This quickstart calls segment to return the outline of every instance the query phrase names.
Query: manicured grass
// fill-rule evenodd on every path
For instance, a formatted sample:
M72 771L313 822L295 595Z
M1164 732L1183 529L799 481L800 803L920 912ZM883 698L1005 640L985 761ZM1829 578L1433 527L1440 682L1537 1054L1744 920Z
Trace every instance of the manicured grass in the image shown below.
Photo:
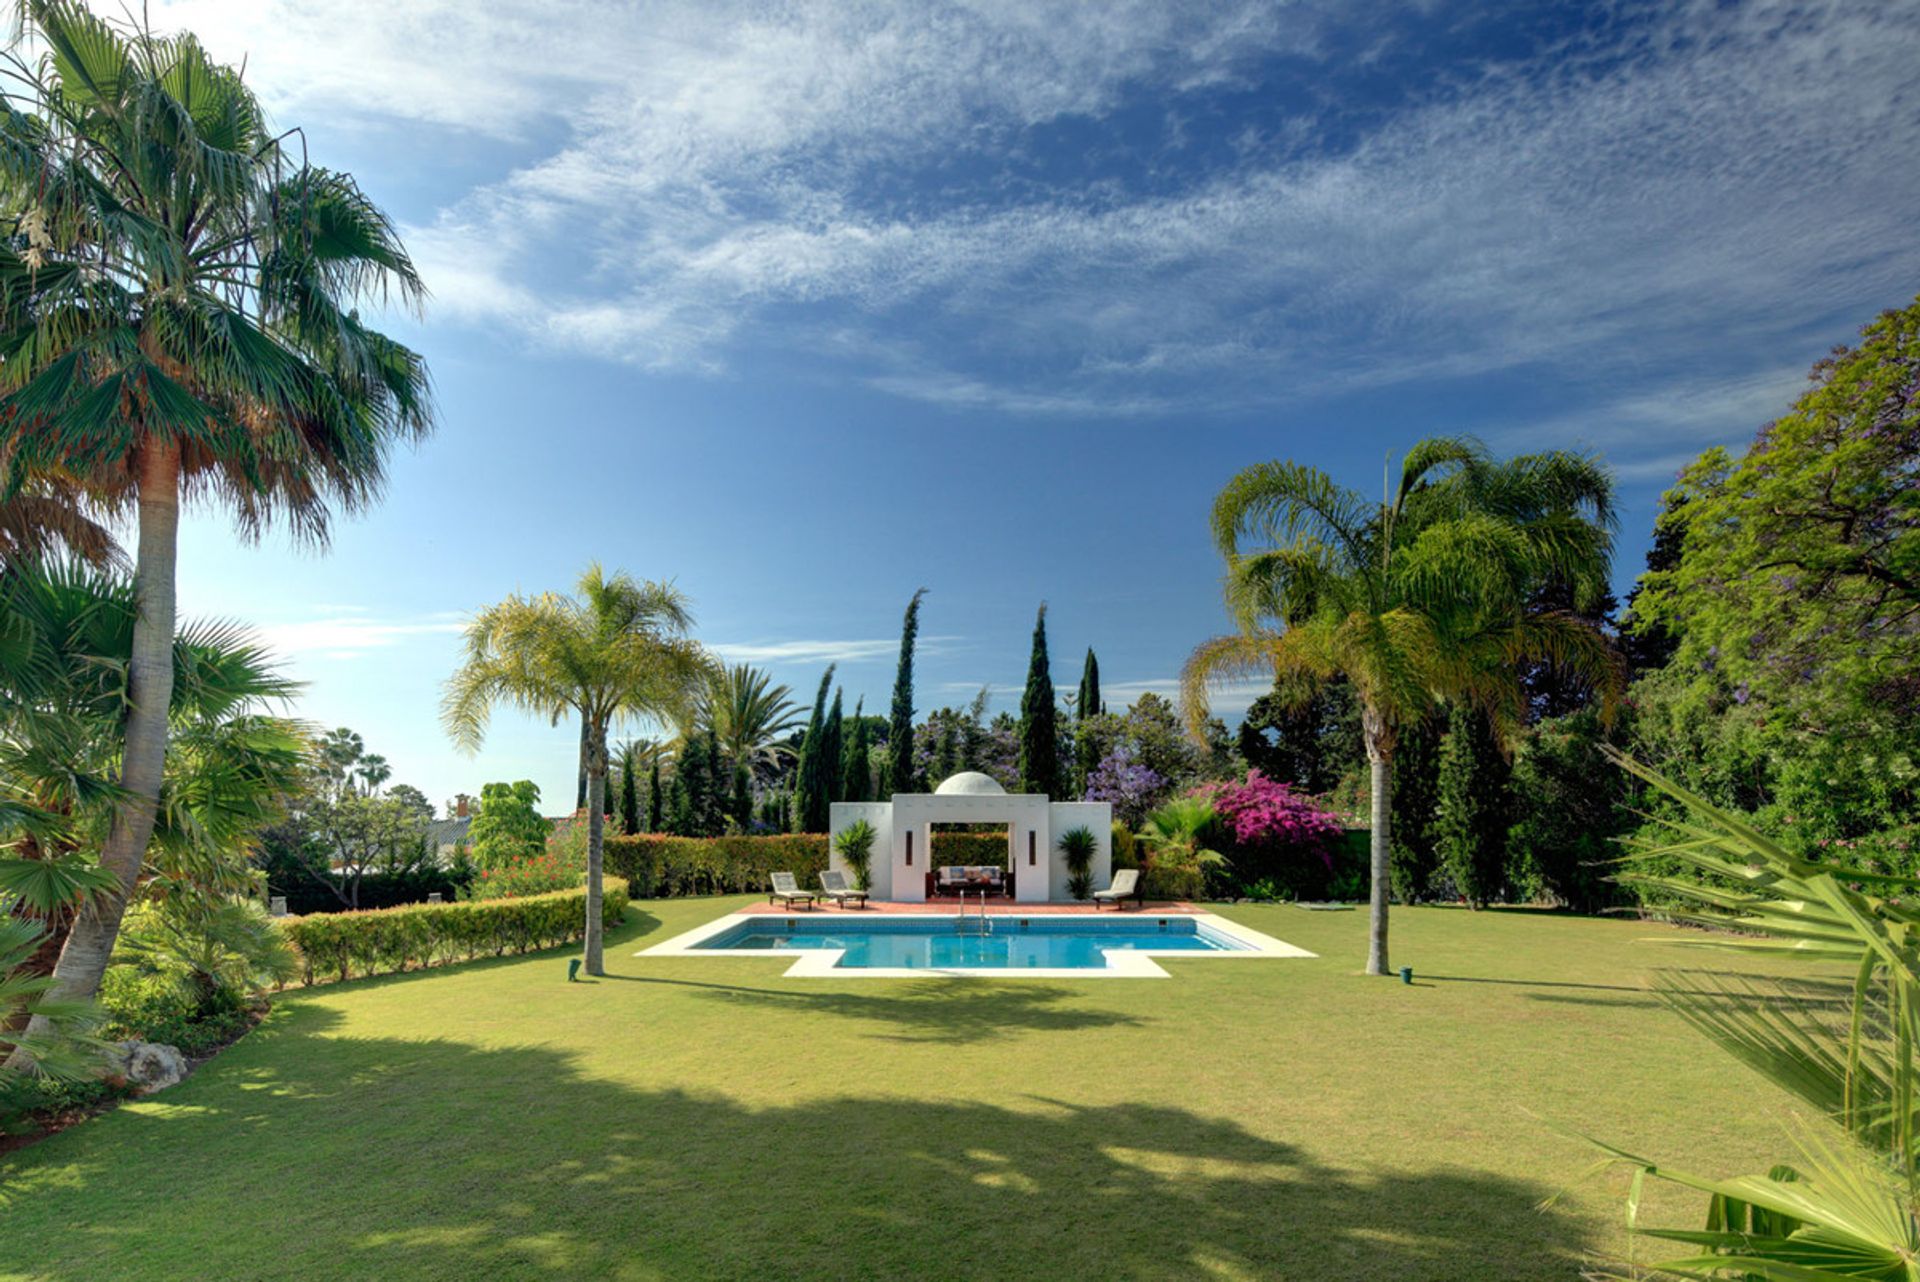
M259 1030L181 1086L0 1160L0 1278L988 1278L1572 1278L1591 1255L1622 1249L1621 1179L1581 1178L1594 1154L1550 1120L1709 1172L1760 1170L1786 1154L1782 1098L1654 1003L1641 985L1660 966L1753 967L1748 961L1640 941L1666 932L1639 923L1432 909L1395 911L1394 960L1415 966L1420 985L1360 977L1365 915L1246 905L1226 914L1322 954L1318 960L1163 960L1173 979L1154 981L785 981L785 960L635 959L634 951L742 901L641 902L611 940L606 981L566 985L561 953L290 993ZM1673 1197L1645 1210L1696 1225L1698 1205ZM1571 1184L1571 1195L1544 1213L1536 1203Z

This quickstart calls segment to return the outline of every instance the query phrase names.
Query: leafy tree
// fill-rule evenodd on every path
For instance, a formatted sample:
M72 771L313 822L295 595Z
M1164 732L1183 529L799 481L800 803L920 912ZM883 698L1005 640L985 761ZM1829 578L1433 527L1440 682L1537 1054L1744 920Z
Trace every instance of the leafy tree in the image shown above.
M1288 783L1313 794L1330 793L1350 769L1364 760L1358 704L1348 683L1336 679L1306 695L1305 700L1278 693L1263 694L1251 704L1237 735L1237 750L1242 760L1268 778Z
M831 664L823 675L800 748L794 820L797 832L825 832L828 826L831 783L831 769L827 756L827 695L835 670Z
M1754 824L1801 857L1844 860L1869 870L1911 867L1909 826L1920 821L1920 461L1920 303L1875 319L1854 348L1841 348L1814 367L1810 388L1741 455L1711 450L1682 475L1663 520L1672 559L1644 576L1630 613L1638 644L1665 634L1672 660L1635 681L1634 750L1696 793L1749 813ZM1673 803L1650 795L1646 809L1669 814Z
M1438 805L1433 831L1436 854L1458 893L1475 909L1501 898L1505 889L1507 820L1507 768L1486 717L1458 702L1449 709L1447 732L1440 747Z
M886 790L888 794L917 792L915 755L912 750L914 739L914 715L913 668L920 604L927 590L921 587L912 597L904 615L896 681L893 692L888 743L892 750Z
M1680 499L1668 515L1681 528L1682 554L1673 569L1647 574L1635 616L1682 632L1682 659L1711 657L1718 672L1767 692L1791 686L1855 687L1909 671L1920 627L1920 300L1904 310L1887 312L1866 327L1858 348L1840 348L1813 368L1811 389L1783 417L1764 428L1740 460L1711 449L1680 479Z
M1508 868L1534 882L1538 893L1578 912L1594 912L1621 902L1621 891L1611 875L1620 853L1618 838L1632 827L1633 818L1618 774L1605 757L1603 730L1595 713L1589 710L1542 723L1522 744L1514 762L1509 797L1514 813L1508 840Z
M1063 797L1057 727L1057 703L1051 676L1045 629L1046 606L1043 602L1037 614L1027 679L1021 706L1019 771L1021 792Z
M1417 443L1404 460L1398 485L1383 503L1372 503L1319 471L1283 461L1257 465L1240 472L1216 498L1211 529L1226 566L1226 599L1239 631L1202 644L1182 675L1188 725L1197 736L1206 718L1209 687L1218 680L1265 673L1284 689L1301 693L1343 677L1360 703L1363 739L1371 771L1372 886L1368 974L1388 974L1392 768L1399 732L1429 716L1439 696L1480 709L1507 736L1525 724L1527 709L1520 666L1542 661L1596 683L1610 702L1616 693L1618 664L1604 637L1579 616L1534 611L1537 590L1548 581L1565 582L1583 604L1606 590L1613 518L1610 477L1595 460L1559 451L1497 461L1475 440L1436 438Z
M469 826L467 838L472 856L479 867L493 869L542 853L553 824L539 813L540 790L530 779L512 783L498 782L483 785L478 809Z
M1435 830L1439 807L1440 752L1445 720L1437 714L1399 730L1395 755L1390 817L1392 890L1402 903L1417 903L1429 898L1433 878L1441 866Z
M390 222L347 175L324 170L284 147L236 70L213 62L191 36L159 36L139 22L102 19L76 3L34 0L21 15L52 57L31 61L18 49L5 54L14 88L0 125L0 183L19 234L0 246L0 327L9 357L0 370L0 454L30 477L66 473L135 519L138 614L128 667L119 806L99 856L119 886L71 929L51 989L56 1001L96 993L146 859L163 788L172 695L179 506L183 493L229 505L246 536L283 517L298 534L323 541L332 504L356 510L376 496L391 443L424 435L433 423L425 367L417 355L365 324L357 304L422 300L425 291Z
M443 704L443 723L456 744L472 752L482 743L494 704L503 703L554 721L572 712L589 726L588 846L584 957L589 974L603 974L602 915L603 821L608 729L614 721L637 718L672 721L683 719L707 680L713 660L688 634L692 621L685 596L669 584L637 581L622 572L608 577L596 563L581 576L575 598L552 593L531 597L515 594L481 612L466 630L467 660L449 680Z
M1680 512L1686 497L1677 491L1670 491L1663 499L1662 510L1656 519L1653 542L1647 553L1645 574L1627 596L1619 637L1620 648L1629 670L1634 676L1665 668L1671 661L1679 645L1679 637L1670 621L1642 618L1640 602L1648 577L1667 574L1679 567L1685 524Z

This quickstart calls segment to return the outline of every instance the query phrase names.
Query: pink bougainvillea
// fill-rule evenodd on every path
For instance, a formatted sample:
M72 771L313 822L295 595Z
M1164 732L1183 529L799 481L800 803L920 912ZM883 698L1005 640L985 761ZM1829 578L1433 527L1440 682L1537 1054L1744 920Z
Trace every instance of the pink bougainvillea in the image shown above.
M1268 779L1257 770L1250 770L1244 781L1206 784L1191 792L1208 800L1238 846L1245 848L1295 847L1310 850L1332 866L1331 842L1341 834L1342 822L1310 797L1296 792L1287 784Z

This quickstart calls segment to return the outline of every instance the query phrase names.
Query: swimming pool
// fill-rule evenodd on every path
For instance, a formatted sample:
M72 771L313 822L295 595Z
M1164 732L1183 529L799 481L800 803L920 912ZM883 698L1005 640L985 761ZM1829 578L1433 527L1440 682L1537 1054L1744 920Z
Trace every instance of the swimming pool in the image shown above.
M1298 949L1211 914L1166 915L1134 914L1101 920L1085 916L997 915L984 922L977 916L898 914L868 917L800 914L733 915L642 952L648 955L792 957L789 975L899 976L948 975L1087 977L1167 975L1151 958L1159 955L1205 957L1312 956Z

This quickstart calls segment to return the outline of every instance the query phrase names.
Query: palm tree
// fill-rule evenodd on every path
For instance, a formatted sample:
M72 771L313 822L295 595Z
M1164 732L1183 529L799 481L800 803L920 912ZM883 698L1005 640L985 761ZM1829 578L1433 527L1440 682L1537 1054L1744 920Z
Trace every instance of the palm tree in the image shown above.
M577 713L586 729L588 781L588 880L584 956L588 974L603 975L601 893L608 728L628 718L678 722L690 715L714 665L710 655L687 635L693 623L685 595L670 584L637 581L623 572L607 577L596 563L580 577L574 598L549 592L531 598L516 594L480 613L466 628L467 660L447 683L441 715L451 739L465 751L478 751L495 704L503 703L557 722Z
M712 731L731 764L742 764L764 777L778 772L794 755L791 745L781 741L803 724L802 707L793 701L788 685L774 685L769 673L745 663L716 668L703 692L693 727Z
M138 616L133 587L125 575L75 564L26 564L1 570L0 719L0 899L11 898L13 913L35 919L44 928L28 969L43 975L52 970L67 938L99 905L121 893L118 876L96 859L125 798L120 776L125 672ZM247 859L259 830L280 817L282 801L307 769L309 746L301 727L260 710L297 691L233 625L216 622L183 626L173 648L169 751L142 883L154 895L214 897L250 891L256 874Z
M214 63L190 35L157 35L141 23L100 19L74 0L27 0L23 12L46 56L30 61L20 45L3 54L8 88L0 118L0 209L12 226L0 254L0 456L29 475L70 474L106 506L136 516L135 589L139 606L127 679L120 803L100 856L120 889L73 927L56 970L55 998L84 998L96 992L150 841L162 786L173 673L177 528L183 494L226 503L247 536L282 518L297 535L323 542L332 504L358 509L377 495L391 444L429 431L432 417L425 367L417 355L365 324L357 305L422 301L422 284L388 220L348 176L311 165L270 129L238 70Z
M22 478L18 492L8 496L0 493L0 566L50 558L62 550L98 568L124 563L124 555L105 527L95 521L70 487L57 486L43 480Z
M1239 631L1197 647L1182 673L1183 712L1196 735L1207 717L1209 688L1233 677L1271 676L1281 697L1304 701L1326 683L1343 677L1361 703L1363 736L1371 773L1371 926L1367 974L1388 974L1389 816L1396 735L1432 715L1439 700L1460 700L1482 711L1507 739L1526 719L1520 665L1544 662L1597 688L1609 713L1622 680L1617 659L1594 625L1570 613L1539 611L1530 604L1538 586L1565 584L1579 609L1604 591L1609 569L1613 518L1610 475L1595 459L1558 450L1497 461L1472 439L1434 438L1416 444L1404 460L1398 486L1379 504L1337 484L1319 470L1277 461L1244 469L1216 497L1211 523L1215 544L1226 562L1225 599Z

